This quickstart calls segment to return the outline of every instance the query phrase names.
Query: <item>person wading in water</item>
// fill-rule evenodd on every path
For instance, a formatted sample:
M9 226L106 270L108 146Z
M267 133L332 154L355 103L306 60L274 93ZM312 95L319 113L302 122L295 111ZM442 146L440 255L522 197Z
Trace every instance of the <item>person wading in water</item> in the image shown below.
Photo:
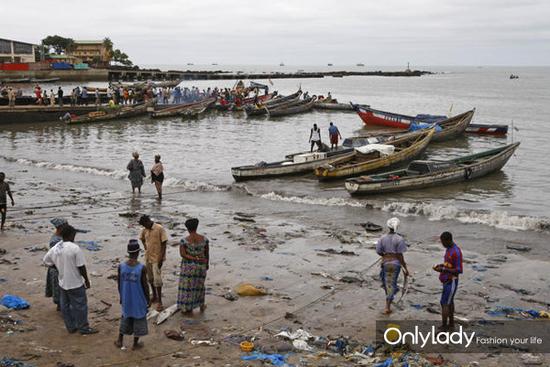
M157 154L156 156L155 154L155 163L151 169L151 180L154 184L158 194L158 199L161 200L162 198L162 186L164 178L163 168L163 164L161 162L161 156Z

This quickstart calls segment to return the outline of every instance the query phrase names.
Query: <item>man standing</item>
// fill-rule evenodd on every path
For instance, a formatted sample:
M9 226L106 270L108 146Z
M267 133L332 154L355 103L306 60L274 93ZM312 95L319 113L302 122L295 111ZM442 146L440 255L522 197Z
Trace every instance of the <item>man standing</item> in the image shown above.
M341 139L342 137L340 133L338 128L332 123L334 122L330 122L330 125L328 130L329 132L329 136L331 145L331 149L337 148L338 144L339 138Z
M162 301L162 278L161 269L166 256L166 247L168 239L166 232L160 224L153 222L149 216L143 214L138 223L144 227L141 233L140 237L145 249L145 263L148 279L152 289L152 298L151 303L157 303L156 310L161 312L163 308Z
M322 147L321 138L321 134L320 130L317 125L318 124L314 124L312 129L311 130L310 134L309 141L311 145L310 151L313 152L313 148L316 144L318 147L318 151L321 151Z
M62 107L63 105L63 101L64 93L61 87L59 85L57 93L58 97L58 103L59 107Z
M401 269L402 268L406 277L409 273L404 258L403 253L407 251L407 245L403 237L396 233L400 223L399 219L394 217L387 221L387 225L389 233L381 237L378 241L376 247L377 254L382 257L380 276L386 296L386 304L384 314L391 314L391 305L396 294L399 290L397 283Z
M139 342L139 338L148 334L147 320L146 316L150 300L145 266L138 261L140 249L139 242L132 238L127 245L128 260L120 264L118 268L118 288L122 313L119 336L115 344L120 349L123 345L123 339L124 335L133 335L134 337L132 350L140 349L144 345Z
M434 266L434 270L440 273L439 275L439 279L443 285L443 288L440 302L441 306L442 325L441 330L454 329L454 298L458 285L459 274L462 274L463 270L462 250L454 243L452 235L450 232L443 232L440 236L440 240L443 246L446 250L444 257L444 263Z
M0 230L3 232L7 214L7 196L10 196L12 206L14 206L14 201L12 193L9 185L5 180L5 176L4 172L0 172L0 209L1 219Z
M88 319L88 310L86 290L90 288L90 284L87 273L84 255L80 247L73 242L76 234L75 228L69 225L65 225L61 231L61 236L63 240L51 248L46 254L43 261L47 266L56 266L58 273L60 296L60 307L67 330L71 333L79 332L84 335L97 333L97 331L89 326Z

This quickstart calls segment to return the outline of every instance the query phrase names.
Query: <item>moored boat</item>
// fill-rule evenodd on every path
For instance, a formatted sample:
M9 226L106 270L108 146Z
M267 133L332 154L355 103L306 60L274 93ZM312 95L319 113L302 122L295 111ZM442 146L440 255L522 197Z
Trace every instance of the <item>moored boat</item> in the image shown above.
M314 169L324 164L330 163L338 159L347 155L353 154L353 149L341 149L343 150L324 152L307 152L288 155L292 158L270 163L262 162L252 165L248 165L230 168L235 181L258 179L301 174L313 172Z
M266 107L267 115L271 118L297 114L307 112L311 110L316 100L316 96L312 96L312 97L295 105L287 106L276 106L275 108L271 107Z
M150 117L153 118L159 118L177 116L182 114L187 109L193 108L199 106L204 106L208 107L216 102L216 97L210 97L197 102L187 103L172 105L158 105L154 107L149 107Z
M366 125L376 125L404 129L411 129L428 128L435 124L439 126L432 140L435 142L439 142L453 139L463 134L470 124L475 112L475 108L469 111L447 118L446 116L418 115L416 117L392 113L390 112L376 110L364 105L350 104L354 109Z
M388 172L377 175L366 176L348 179L345 183L346 190L352 195L361 195L418 189L467 181L478 178L499 170L504 166L521 143L515 143L483 152L445 161L439 160L423 160L411 162L406 169Z
M299 90L291 95L274 98L267 101L258 105L254 104L250 104L244 107L245 112L247 117L250 116L255 116L268 114L267 113L266 107L274 108L293 105L299 102L301 93L303 91Z
M331 110L346 111L353 112L354 108L348 103L339 103L335 100L328 100L328 98L320 101L316 101L314 105L314 109L321 110Z
M471 124L467 127L465 132L471 134L486 135L499 136L503 136L507 135L508 129L508 125L481 124Z
M75 116L71 116L71 118L65 120L69 124L81 124L101 122L106 121L139 116L147 114L147 105L143 104L133 106L127 106L111 109L101 109L97 111L90 112L85 115Z
M384 144L369 144L359 148L355 148L353 153L345 157L343 157L329 164L320 166L315 170L315 174L320 181L340 179L357 176L366 173L405 163L415 158L424 152L433 136L436 129L424 130L408 134L389 141L384 142Z

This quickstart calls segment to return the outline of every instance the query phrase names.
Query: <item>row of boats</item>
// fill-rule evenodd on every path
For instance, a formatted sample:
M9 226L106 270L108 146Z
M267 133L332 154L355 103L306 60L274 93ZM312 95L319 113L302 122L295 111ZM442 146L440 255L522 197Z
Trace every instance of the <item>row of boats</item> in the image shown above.
M442 116L420 115L414 117L373 110L369 107L350 104L352 108L367 125L380 125L400 129L369 134L345 139L342 146L334 150L326 149L316 152L301 152L287 155L284 160L268 163L264 162L231 168L231 172L236 181L270 178L304 174L314 174L319 181L345 180L345 188L351 195L371 194L414 189L471 180L501 169L520 144L514 143L480 153L449 160L418 160L430 144L436 142L450 141L463 135L471 124L476 109L448 118ZM411 132L413 125L416 130Z

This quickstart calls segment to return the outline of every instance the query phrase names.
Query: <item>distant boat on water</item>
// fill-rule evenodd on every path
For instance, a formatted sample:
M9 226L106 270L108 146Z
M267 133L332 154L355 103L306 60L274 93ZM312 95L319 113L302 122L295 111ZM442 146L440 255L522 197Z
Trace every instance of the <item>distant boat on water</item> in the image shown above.
M519 79L519 76L517 75L511 74L509 78L510 79Z
M213 66L217 66L219 64L217 63L212 63Z
M280 66L284 66L286 65L282 62L278 65Z
M357 63L356 66L361 67L363 67L366 66L362 63Z
M333 64L332 63L328 63L328 66L333 66Z
M192 63L187 63L187 65L191 66L195 64Z

